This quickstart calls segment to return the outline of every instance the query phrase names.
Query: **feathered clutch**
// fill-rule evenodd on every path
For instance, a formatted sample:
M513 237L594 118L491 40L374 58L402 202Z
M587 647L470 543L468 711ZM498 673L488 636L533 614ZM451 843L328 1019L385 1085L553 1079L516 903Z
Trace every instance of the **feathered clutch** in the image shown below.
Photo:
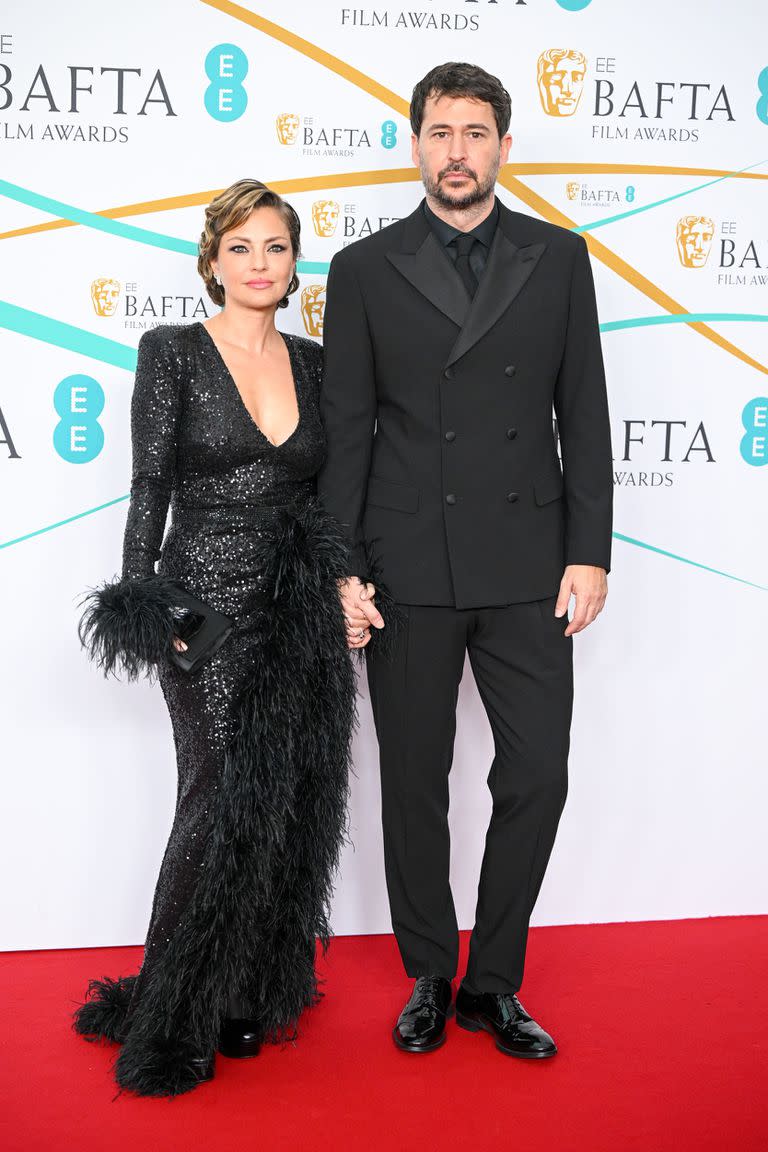
M80 622L79 635L91 658L107 675L122 671L130 681L144 674L152 676L158 665L169 658L185 671L193 672L215 653L232 632L232 621L186 591L180 584L163 577L153 576L121 579L92 590L85 598L85 610ZM186 642L188 648L182 652L175 651L173 640L177 634Z

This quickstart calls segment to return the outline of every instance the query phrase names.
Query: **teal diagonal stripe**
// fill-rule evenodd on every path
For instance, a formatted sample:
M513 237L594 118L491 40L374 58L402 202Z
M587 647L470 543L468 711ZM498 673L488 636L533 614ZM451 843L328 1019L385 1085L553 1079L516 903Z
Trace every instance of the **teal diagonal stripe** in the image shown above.
M743 173L761 166L766 161L761 161L744 168L713 179L693 187L650 203L579 226L571 230L577 233L587 233L635 215L641 214L668 203L686 197Z
M650 544L617 532L612 532L613 538L631 545L694 567L760 590L768 591L768 587L742 578L707 565L698 562Z
M187 255L197 256L198 246L192 242L128 224L90 212L0 179L0 195L35 208L57 217L106 233L151 246Z
M0 326L28 337L84 355L96 360L133 372L136 366L137 353L135 348L95 334L80 328L0 300Z
M130 495L126 494L95 507L91 508L62 520L27 533L19 537L0 543L0 550L26 541L46 533L62 527L123 502L129 499Z
M674 324L688 324L692 322L768 322L768 315L758 314L728 313L694 313L664 314L652 316L631 318L603 323L599 325L601 333L616 331L625 329Z
M198 245L192 242L111 219L79 208L0 179L0 194L63 219L113 235L147 245L195 257L198 253ZM298 273L310 275L327 275L330 262L299 261L297 267Z

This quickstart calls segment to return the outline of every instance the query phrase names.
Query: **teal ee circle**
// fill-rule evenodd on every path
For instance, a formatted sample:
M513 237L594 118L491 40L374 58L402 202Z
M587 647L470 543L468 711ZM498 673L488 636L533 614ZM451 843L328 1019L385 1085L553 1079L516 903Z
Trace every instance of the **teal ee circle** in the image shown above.
M586 8L591 2L591 0L556 0L557 4L562 8L568 11L577 12Z
M757 397L746 404L742 413L742 423L746 431L740 443L740 454L747 464L758 467L768 464L768 397Z
M381 126L381 144L386 149L391 149L395 147L397 143L397 124L392 120L385 120Z
M80 374L75 374L62 379L54 391L54 408L60 419L53 432L53 444L58 455L67 462L77 464L89 463L99 455L104 445L104 433L98 419L104 409L105 397L101 386L94 378Z
M246 110L248 100L246 91L242 84L248 72L248 58L237 45L225 43L216 46L209 51L205 60L205 71L210 82L204 94L204 105L210 116L220 122L229 122L239 119Z
M760 96L756 106L756 113L759 119L763 124L768 125L768 66L759 73L757 84Z

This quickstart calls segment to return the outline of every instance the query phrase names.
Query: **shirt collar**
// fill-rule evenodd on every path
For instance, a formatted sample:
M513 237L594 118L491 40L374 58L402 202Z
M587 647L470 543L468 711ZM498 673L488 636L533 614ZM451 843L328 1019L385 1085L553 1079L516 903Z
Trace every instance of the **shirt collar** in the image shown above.
M463 233L437 216L429 207L425 198L424 203L424 211L428 221L441 244L448 246L455 238ZM491 213L478 225L467 234L471 235L489 249L493 240L499 217L499 206L497 198Z

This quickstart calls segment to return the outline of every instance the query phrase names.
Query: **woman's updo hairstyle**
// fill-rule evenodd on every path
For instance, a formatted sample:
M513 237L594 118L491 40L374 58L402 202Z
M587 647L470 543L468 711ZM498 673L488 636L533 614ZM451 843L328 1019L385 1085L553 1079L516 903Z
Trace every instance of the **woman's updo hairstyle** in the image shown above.
M205 209L205 225L200 239L197 266L209 296L218 306L223 306L225 301L224 287L216 282L211 262L217 257L222 236L245 222L254 210L264 207L273 208L279 213L288 231L294 260L298 260L300 256L300 220L294 209L276 193L260 182L252 179L243 179L236 182L215 197ZM287 308L290 296L299 288L299 280L295 270L285 295L279 302L278 307Z

